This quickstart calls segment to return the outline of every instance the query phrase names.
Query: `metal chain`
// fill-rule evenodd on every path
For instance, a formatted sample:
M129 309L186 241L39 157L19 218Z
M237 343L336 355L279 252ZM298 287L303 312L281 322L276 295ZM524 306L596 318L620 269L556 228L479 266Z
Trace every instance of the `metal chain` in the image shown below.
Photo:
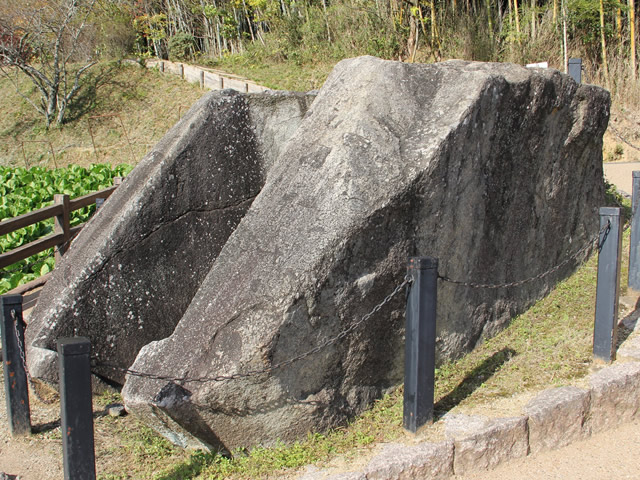
M18 327L18 320L15 309L12 309L10 313L13 321L15 337L17 342L20 357L21 361L27 380L32 392L41 403L48 405L55 403L55 400L48 400L41 397L38 393L31 376L27 364L25 351L23 347L25 343L21 338Z
M636 150L640 151L640 147L637 146L633 144L624 138L621 133L614 128L610 123L608 127L610 129L611 129L615 136L616 136L626 144Z
M367 314L337 335L323 342L312 349L294 357L266 368L228 375L207 376L194 378L184 377L177 377L141 372L112 365L94 362L93 367L102 367L120 371L130 376L146 378L156 380L171 381L177 383L195 383L218 382L260 376L288 366L294 363L304 359L341 340L355 330L372 316L383 308L387 304L407 285L412 283L413 279L406 275L403 282L399 285Z
M23 346L23 341L21 338L18 327L18 320L15 309L12 309L10 313L13 321L14 331L19 351L20 358L29 383L31 384L32 380L29 371L27 367L26 358L25 352Z
M595 245L597 245L600 250L601 246L599 243L600 235L605 234L610 230L610 221L608 224L601 229L592 241L588 242L584 247L580 249L560 263L550 269L535 276L522 280L500 284L486 284L455 280L443 275L438 274L438 278L448 283L471 288L488 289L492 289L509 288L523 285L543 278L556 272L573 260L585 253Z
M600 253L602 249L611 230L611 222L609 219L606 226L599 232L598 241L598 252ZM602 236L602 238L600 241L600 236Z

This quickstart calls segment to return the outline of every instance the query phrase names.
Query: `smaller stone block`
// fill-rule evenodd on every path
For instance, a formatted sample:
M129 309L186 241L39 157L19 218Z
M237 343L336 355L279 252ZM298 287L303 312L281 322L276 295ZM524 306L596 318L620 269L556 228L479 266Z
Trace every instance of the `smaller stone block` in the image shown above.
M617 359L628 359L633 360L640 361L640 335L634 335L626 340L620 347L617 352Z
M117 403L113 404L110 404L105 407L105 412L109 415L113 417L116 417L125 416L127 413L124 405Z
M446 479L453 475L453 463L454 453L453 442L442 442L440 443L423 443L415 446L400 444L389 444L384 448L382 453L372 459L366 467L364 472L367 480L410 480L418 478L439 479Z
M543 391L531 400L525 407L524 412L528 417L529 439L529 445L531 453L563 447L575 441L581 440L589 435L589 430L584 426L589 411L590 401L590 391L574 387L562 387Z
M468 417L464 415L452 415L445 419L445 435L454 441L455 454L453 467L456 475L484 469L490 469L505 461L526 456L529 450L528 439L527 416L493 419L478 416ZM465 427L465 416L468 421Z
M613 365L603 369L590 377L591 393L591 406L590 425L591 431L595 433L609 429L623 423L629 422L638 417L640 409L640 397L637 393L640 389L640 363L634 362Z

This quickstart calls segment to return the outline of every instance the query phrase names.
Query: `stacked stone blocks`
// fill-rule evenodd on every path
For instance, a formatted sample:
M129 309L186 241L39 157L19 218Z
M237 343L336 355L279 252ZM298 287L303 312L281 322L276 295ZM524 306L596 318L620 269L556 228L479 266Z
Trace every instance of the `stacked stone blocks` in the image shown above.
M490 418L477 415L447 414L443 417L446 441L436 443L427 442L414 445L397 443L387 444L380 453L373 458L362 471L334 474L329 471L307 472L300 480L406 480L418 478L445 479L479 470L494 468L503 462L548 450L556 449L584 439L594 434L640 418L640 355L623 345L620 351L626 351L625 360L630 360L603 368L588 378L589 389L567 386L540 391L524 408L522 416L505 418ZM630 343L638 342L639 337L628 339Z

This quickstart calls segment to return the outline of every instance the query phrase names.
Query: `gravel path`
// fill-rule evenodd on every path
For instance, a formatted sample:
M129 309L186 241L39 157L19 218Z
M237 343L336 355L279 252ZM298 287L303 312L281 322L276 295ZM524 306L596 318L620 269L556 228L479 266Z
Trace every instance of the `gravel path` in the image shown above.
M640 420L596 435L584 441L578 442L563 448L526 457L506 463L493 470L466 476L454 476L455 480L605 480L640 479Z
M606 180L615 185L622 193L630 196L632 192L632 171L640 171L640 162L611 162L609 163L604 163L604 171Z
M59 426L56 425L60 418L59 403L52 405L46 405L37 401L38 400L30 397L32 427L46 429L46 433L39 435L37 439L32 437L18 438L12 438L9 432L6 405L3 371L0 367L0 380L2 384L0 391L0 472L15 476L19 476L20 480L51 480L64 478L62 459L62 445Z

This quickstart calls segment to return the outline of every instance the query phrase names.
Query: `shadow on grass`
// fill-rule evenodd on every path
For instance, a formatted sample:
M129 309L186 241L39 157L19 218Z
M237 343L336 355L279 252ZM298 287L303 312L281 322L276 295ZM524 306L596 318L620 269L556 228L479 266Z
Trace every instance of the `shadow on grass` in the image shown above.
M61 426L61 419L59 418L49 422L33 425L32 424L31 431L33 434L37 434L46 433L55 430ZM93 417L94 419L103 417L109 415L103 410L98 410L93 412ZM0 480L3 478L0 476Z
M461 383L456 386L453 390L441 398L434 406L435 413L439 416L447 412L459 404L468 397L486 381L492 376L509 360L516 355L516 351L510 348L506 347L491 355L469 373Z
M188 478L192 478L200 474L208 466L215 462L215 457L220 455L213 453L207 453L200 451L198 451L191 454L189 460L173 467L170 471L156 477L156 480L180 480Z
M68 106L64 121L65 124L77 121L82 117L94 111L98 105L98 90L105 87L110 86L115 83L115 78L121 67L116 63L105 65L101 65L94 71L89 71L81 78L81 87L71 102Z
M640 321L640 297L635 305L635 309L626 316L621 320L619 322L617 330L616 343L616 350L618 350L624 341L626 341L630 335L634 332L637 326Z

